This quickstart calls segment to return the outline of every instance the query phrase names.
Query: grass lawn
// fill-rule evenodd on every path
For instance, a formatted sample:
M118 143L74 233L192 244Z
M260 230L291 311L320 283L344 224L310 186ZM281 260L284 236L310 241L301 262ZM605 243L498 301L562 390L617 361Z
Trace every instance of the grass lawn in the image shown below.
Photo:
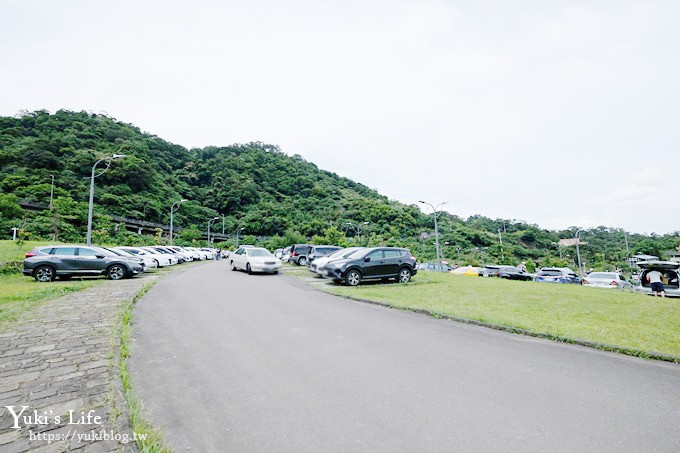
M680 357L680 300L655 298L635 293L568 285L513 281L491 278L470 277L447 274L420 272L408 285L364 283L358 287L332 286L327 290L334 294L380 302L399 308L424 310L434 314L442 314L502 325L558 337L603 343L641 351L660 353Z
M15 260L23 260L25 257L25 253L37 246L55 244L59 244L62 242L34 241L26 241L20 248L15 241L7 240L0 240L0 263Z
M81 290L92 286L98 282L97 279L64 281L56 281L49 283L38 283L34 279L18 274L12 274L8 275L0 275L0 331L4 330L8 323L16 320L21 313L50 299L58 297L67 293Z

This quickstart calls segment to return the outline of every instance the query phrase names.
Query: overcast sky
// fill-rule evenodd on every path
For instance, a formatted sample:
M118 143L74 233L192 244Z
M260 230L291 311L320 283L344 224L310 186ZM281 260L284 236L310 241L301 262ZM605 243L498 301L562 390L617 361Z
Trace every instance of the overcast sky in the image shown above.
M279 145L287 155L299 154L319 167L362 183L395 200L411 204L423 199L462 217L479 214L493 218L520 219L547 228L610 226L640 233L668 233L680 229L680 0L501 1L423 0L179 1L0 0L0 115L15 115L24 110L84 110L106 114L187 148L259 141Z

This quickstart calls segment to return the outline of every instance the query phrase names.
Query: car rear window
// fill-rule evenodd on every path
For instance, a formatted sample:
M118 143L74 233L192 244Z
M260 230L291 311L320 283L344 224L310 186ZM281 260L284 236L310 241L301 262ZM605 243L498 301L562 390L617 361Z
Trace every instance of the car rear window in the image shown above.
M562 271L558 270L542 270L539 272L539 276L560 276L562 275Z
M404 253L404 251L400 250L383 250L385 258L396 258L402 256Z
M610 279L617 279L617 275L618 274L612 273L595 272L588 275L589 278Z

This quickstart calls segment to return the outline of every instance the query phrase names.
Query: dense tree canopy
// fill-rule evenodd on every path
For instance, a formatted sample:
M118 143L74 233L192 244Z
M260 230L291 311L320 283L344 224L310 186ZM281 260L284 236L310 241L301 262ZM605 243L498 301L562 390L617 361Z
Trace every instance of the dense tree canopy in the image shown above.
M61 110L53 114L40 110L13 117L0 117L0 227L3 235L8 236L12 227L21 227L30 237L78 242L84 240L91 169L97 160L115 154L126 154L126 158L113 161L107 171L96 178L95 203L95 237L102 241L139 243L164 240L162 231L144 238L126 231L110 219L113 215L168 225L170 218L170 207L176 200L187 199L174 214L174 226L181 231L176 241L190 243L200 242L209 219L223 216L225 232L234 234L238 228L244 240L275 247L301 241L328 242L344 245L379 244L409 246L422 261L434 257L433 214L423 214L418 207L392 201L364 185L321 169L297 155L287 156L276 146L257 142L190 150L141 131L136 127L103 115ZM442 252L447 261L473 263L493 262L574 265L575 253L572 247L558 247L559 239L572 237L575 230L551 231L520 221L472 216L466 220L440 211L438 218ZM620 229L600 227L582 232L582 252L586 267L603 268L623 267L625 258L635 253L646 253L662 256L680 245L678 233L661 236L631 235ZM41 212L25 211L18 206L19 201L48 205L51 192L54 200L53 209ZM360 239L354 225L362 223ZM221 232L222 222L214 225ZM97 173L107 167L102 164Z

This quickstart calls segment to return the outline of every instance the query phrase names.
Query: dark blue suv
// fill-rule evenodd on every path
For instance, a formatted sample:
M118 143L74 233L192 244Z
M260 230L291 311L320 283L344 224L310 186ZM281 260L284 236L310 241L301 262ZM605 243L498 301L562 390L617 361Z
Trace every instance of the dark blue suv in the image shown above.
M324 276L332 279L336 282L343 282L350 286L357 286L365 279L395 279L399 282L406 283L410 281L411 277L417 273L415 264L416 260L408 249L389 247L372 247L355 252L348 258L331 261L324 268Z

